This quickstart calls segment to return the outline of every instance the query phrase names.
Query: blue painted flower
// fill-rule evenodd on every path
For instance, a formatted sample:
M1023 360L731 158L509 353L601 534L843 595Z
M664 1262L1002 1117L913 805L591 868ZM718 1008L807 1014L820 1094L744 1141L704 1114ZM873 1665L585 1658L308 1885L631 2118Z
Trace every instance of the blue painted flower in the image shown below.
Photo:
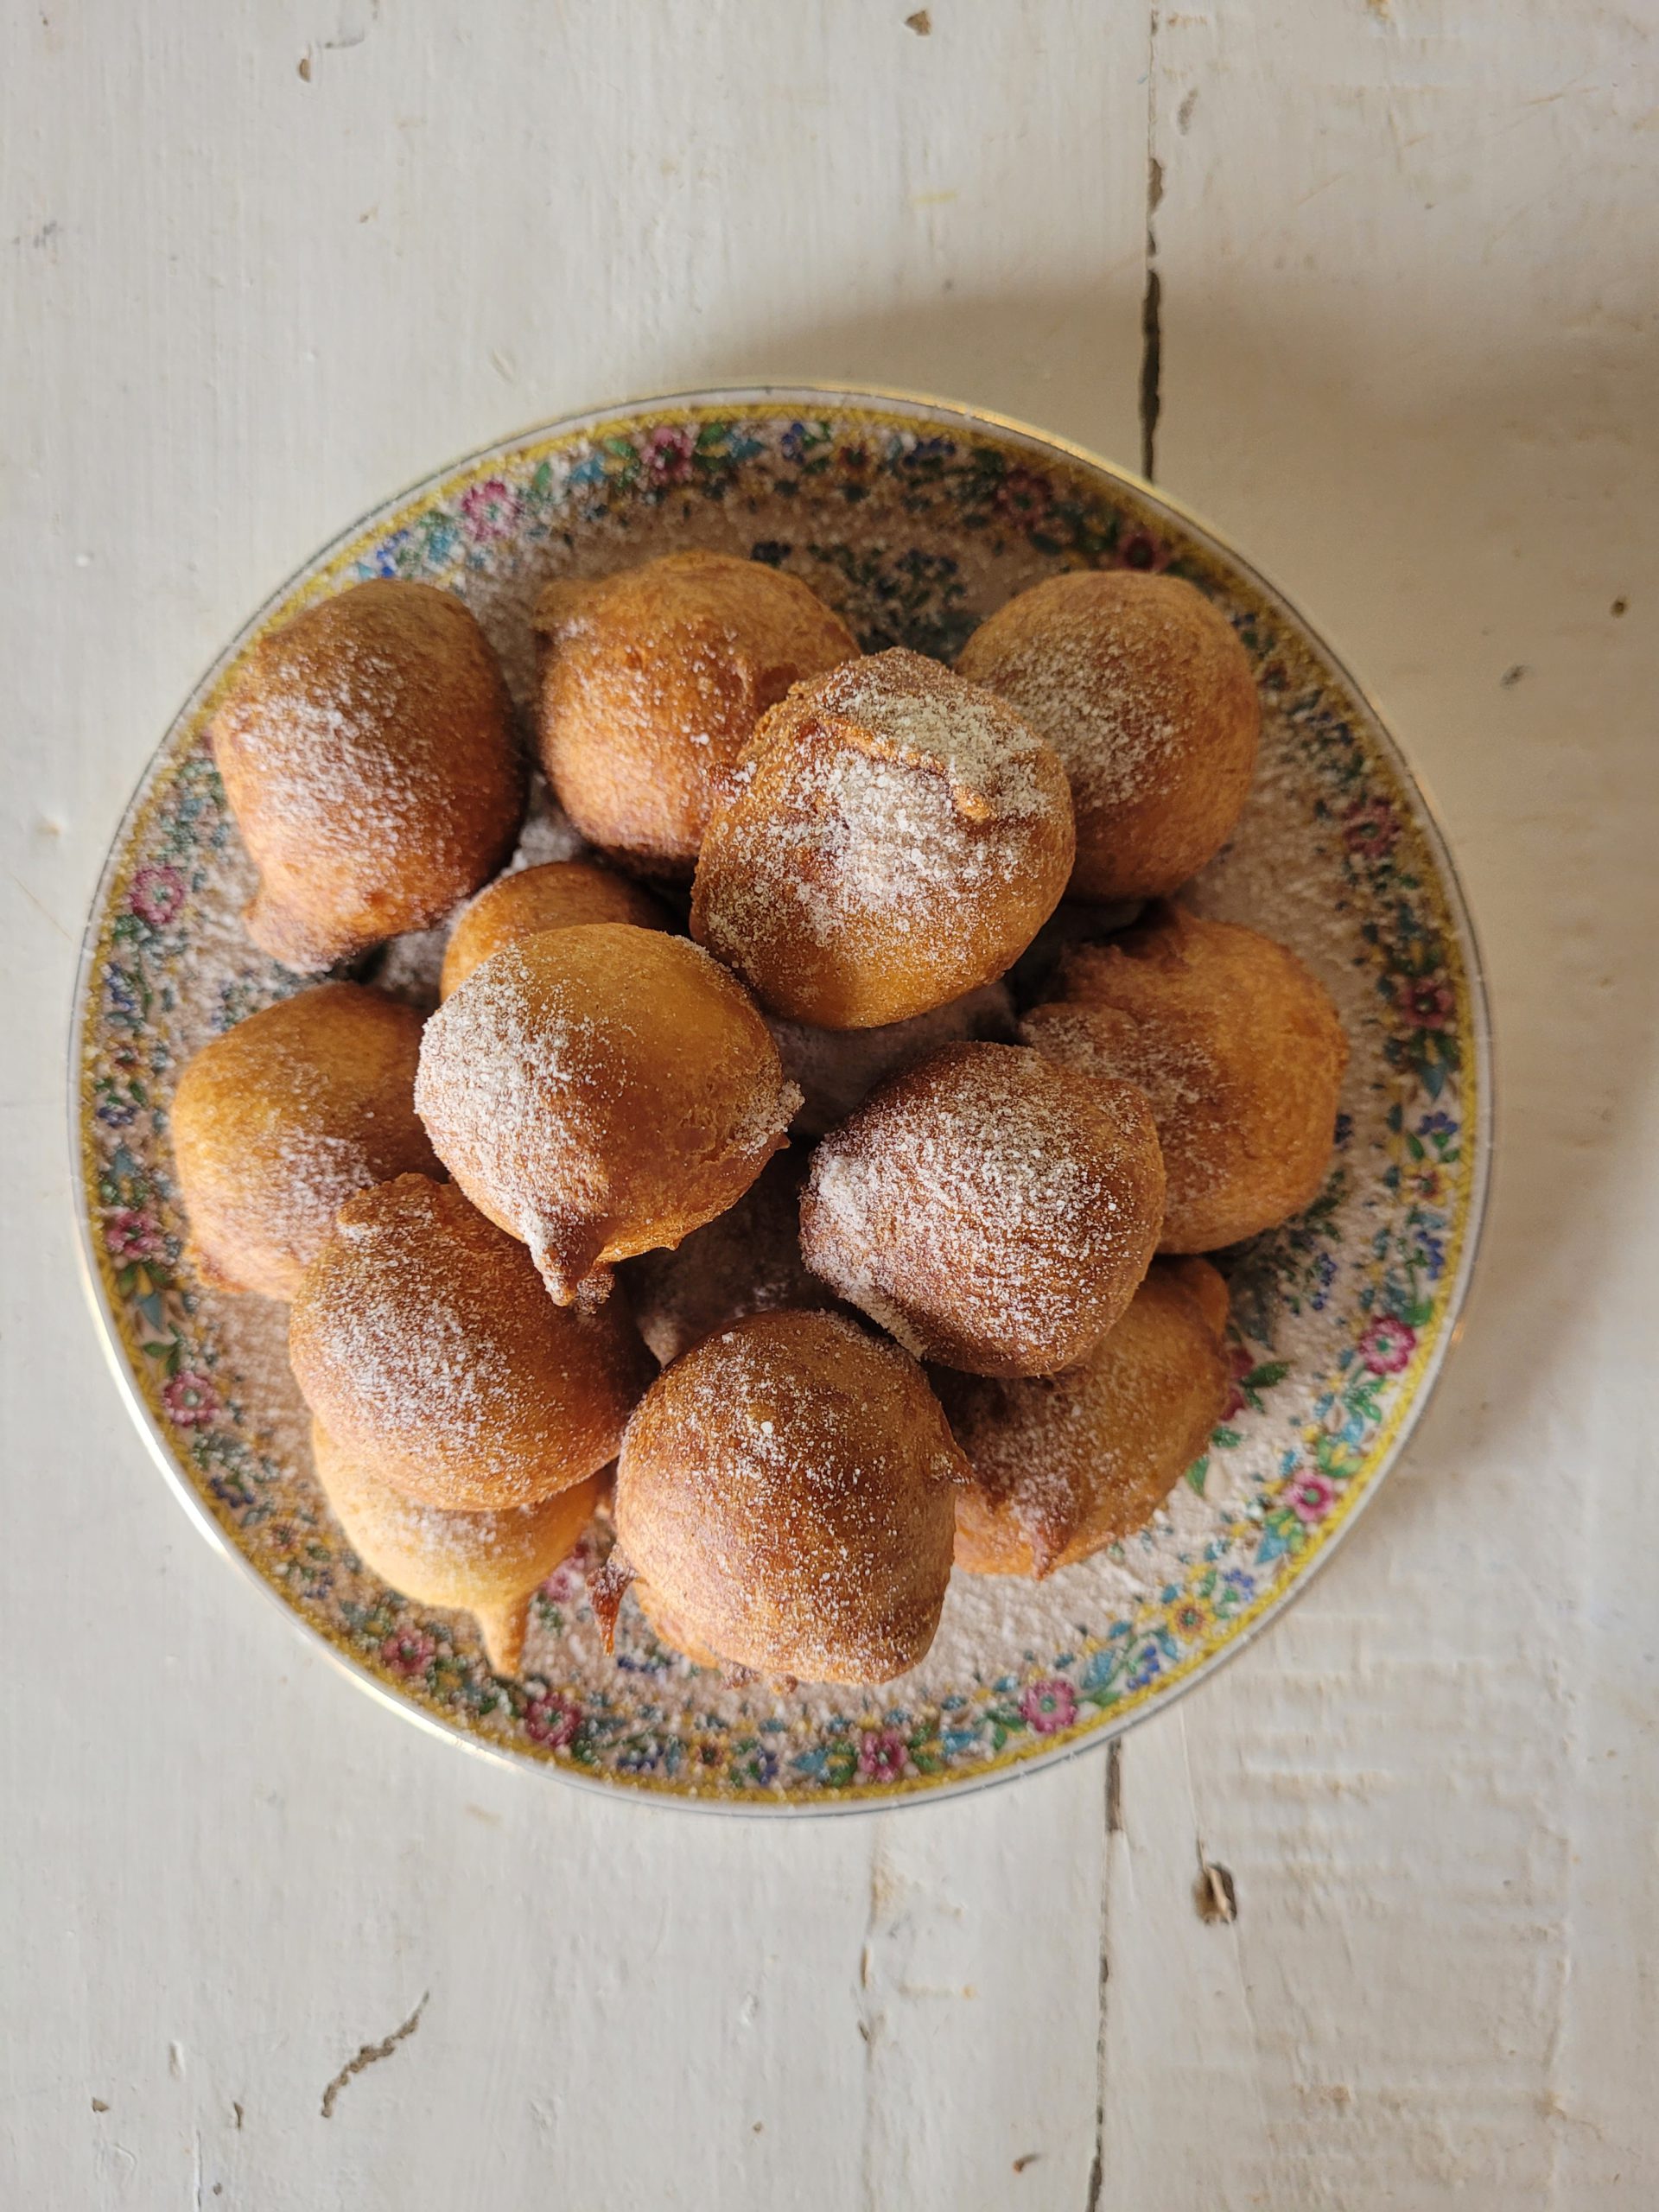
M809 434L804 423L798 420L791 423L780 435L779 448L781 457L791 465L798 464L803 458L807 447Z

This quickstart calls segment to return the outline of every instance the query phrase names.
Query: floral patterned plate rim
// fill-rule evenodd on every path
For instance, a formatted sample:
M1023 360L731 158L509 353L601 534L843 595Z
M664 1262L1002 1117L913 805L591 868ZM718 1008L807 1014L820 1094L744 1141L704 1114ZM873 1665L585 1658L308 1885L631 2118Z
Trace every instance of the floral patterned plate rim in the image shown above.
M831 1812L935 1797L1025 1772L1109 1738L1194 1683L1266 1625L1353 1524L1419 1419L1458 1332L1484 1206L1491 1135L1491 1038L1478 947L1451 858L1427 800L1366 696L1286 600L1208 527L1154 488L1073 444L987 411L897 392L808 385L702 391L627 404L526 431L439 472L354 524L271 596L198 684L163 740L118 828L90 913L78 977L70 1066L72 1138L84 1274L112 1370L145 1443L200 1529L370 1690L452 1741L606 1791L727 1812ZM237 924L250 879L204 738L229 673L259 635L315 599L370 575L417 576L459 590L492 632L521 703L529 686L528 607L550 575L598 572L687 544L712 545L790 568L842 610L868 650L895 641L950 658L977 620L1014 590L1069 565L1120 565L1185 575L1228 613L1255 664L1265 704L1262 766L1236 837L1191 889L1199 910L1255 923L1296 946L1338 995L1354 1047L1329 1184L1301 1217L1227 1256L1235 1312L1233 1404L1149 1530L1038 1586L956 1575L935 1650L916 1672L879 1690L790 1693L725 1685L664 1651L627 1608L614 1662L601 1654L576 1558L539 1591L522 1675L491 1676L468 1622L406 1602L367 1574L320 1502L282 1353L282 1309L214 1294L188 1268L166 1132L176 1071L202 1039L303 982L253 951Z

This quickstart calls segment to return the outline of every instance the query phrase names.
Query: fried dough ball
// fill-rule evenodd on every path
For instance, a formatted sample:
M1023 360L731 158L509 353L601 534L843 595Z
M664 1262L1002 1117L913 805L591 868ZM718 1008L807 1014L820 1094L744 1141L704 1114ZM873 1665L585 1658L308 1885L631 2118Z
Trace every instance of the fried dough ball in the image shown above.
M730 1673L737 1670L697 1639L650 1585L636 1579L631 1586L645 1620L655 1639L699 1667Z
M377 579L315 605L259 641L245 658L213 722L213 747L229 803L261 883L245 919L255 944L293 969L317 969L353 956L393 935L431 927L499 869L511 853L525 805L525 779L501 671L475 619L454 594L423 584Z
M822 1029L775 1016L767 1019L787 1077L799 1085L804 1099L793 1126L798 1135L820 1135L849 1116L878 1084L946 1044L968 1039L1013 1040L1016 1032L1014 999L1007 985L998 980L909 1020L856 1031Z
M648 1252L629 1264L626 1278L636 1324L652 1352L665 1365L713 1333L752 1313L782 1309L827 1309L839 1303L826 1285L808 1270L799 1248L799 1198L809 1160L805 1150L791 1147L773 1157L734 1207L688 1236L675 1250Z
M1063 893L1074 851L1070 797L1060 761L1011 708L919 655L896 648L845 665L798 686L764 719L709 825L694 886L691 933L743 976L771 1013L829 1029L862 1029L919 1016L1001 976L1030 941Z
M1224 1344L1228 1294L1219 1274L1201 1259L1155 1262L1122 1318L1081 1363L1055 1377L998 1382L939 1372L935 1379L954 1433L973 1465L975 1482L957 1493L956 1564L971 1573L1041 1578L1059 1567L1075 1564L1144 1525L1205 1447L1227 1403L1232 1376Z
M775 1045L746 991L716 961L685 939L625 925L592 924L544 933L495 953L431 1016L423 1035L415 1099L439 1158L482 1213L526 1243L556 1300L603 1294L609 1262L678 1241L734 1203L783 1141L800 1094L784 1079Z
M574 1548L602 1495L603 1478L594 1476L537 1503L493 1511L442 1511L416 1503L339 1450L319 1424L313 1424L312 1449L316 1478L347 1538L366 1567L396 1591L419 1604L468 1611L477 1622L490 1669L497 1674L515 1674L521 1662L531 1594Z
M196 1052L180 1075L172 1109L171 1131L182 1204L189 1224L189 1254L200 1275L215 1288L292 1300L305 1267L331 1232L339 1207L353 1193L405 1172L441 1172L414 1108L413 1091L422 1026L418 1014L378 991L346 982L308 988L250 1016Z
M347 1201L334 1233L308 1268L290 1313L289 1359L302 1395L342 1456L418 1503L448 1511L497 1511L537 1503L583 1481L614 1457L625 1421L645 1382L645 1357L620 1300L591 1313L559 1309L547 1296L523 1247L484 1218L454 1185L407 1174Z
M958 672L1007 699L1056 750L1070 779L1077 824L1077 860L1069 890L1076 898L1106 900L1160 895L1174 890L1213 856L1232 831L1249 790L1259 739L1260 704L1248 655L1226 618L1194 586L1173 576L1112 570L1071 572L1048 579L1012 599L972 633L957 660Z
M761 1673L823 1682L877 1683L903 1673L924 1657L937 1629L949 1576L953 1535L953 1488L966 1469L927 1381L907 1356L839 1315L781 1311L745 1319L688 1352L654 1382L629 1423L619 1465L616 1509L619 1548L642 1585L648 1616L676 1645Z
M570 859L522 868L499 879L479 894L458 918L445 951L440 984L441 997L449 997L477 967L501 948L548 931L605 921L649 929L668 930L671 920L664 907L644 889L601 865Z
M1021 1027L1026 1040L1047 1057L1085 1074L1138 1084L1150 1098L1165 1160L1167 1185L1160 1249L1179 1254L1216 1249L1250 1236L1300 1211L1319 1193L1329 1165L1348 1045L1336 1007L1324 988L1290 950L1247 928L1200 918L1173 905L1161 904L1111 944L1076 947L1062 964L1061 1002L1033 1009Z
M800 581L758 562L690 550L594 581L556 580L543 589L535 614L540 659L538 734L542 763L563 808L588 841L639 870L690 880L721 773L734 765L762 715L797 682L855 656L858 645L845 625Z
M1049 1374L1082 1358L1127 1306L1152 1257L1164 1211L1164 1173L1145 1096L1127 1082L1106 1088L1020 1047L980 1043L951 1046L890 1081L817 1147L802 1205L802 1245L809 1267L918 1356L980 1374L1010 1376Z

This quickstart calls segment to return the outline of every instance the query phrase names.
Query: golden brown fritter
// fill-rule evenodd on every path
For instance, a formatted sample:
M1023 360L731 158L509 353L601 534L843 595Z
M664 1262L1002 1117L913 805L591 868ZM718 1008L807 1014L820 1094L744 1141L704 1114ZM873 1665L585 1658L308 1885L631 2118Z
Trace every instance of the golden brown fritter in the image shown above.
M733 765L763 715L794 683L856 655L856 643L844 624L799 580L759 563L693 550L594 581L558 580L543 589L535 619L540 649L538 734L543 766L564 809L588 841L639 871L690 880L722 773Z
M919 1356L978 1373L1008 1375L1048 1374L1082 1357L1123 1311L1150 1262L1164 1211L1164 1176L1149 1107L1137 1088L1079 1077L1021 1047L980 1043L950 1046L892 1080L817 1147L802 1208L802 1248L812 1269Z
M970 1573L1038 1577L1080 1560L1144 1525L1205 1447L1226 1405L1231 1377L1223 1341L1227 1310L1226 1286L1206 1262L1155 1262L1122 1318L1081 1363L1054 1377L996 1381L938 1371L935 1379L954 1433L973 1466L975 1481L957 1493L956 1563Z
M1077 823L1077 860L1069 890L1075 898L1109 900L1168 893L1192 876L1230 836L1250 784L1260 734L1260 704L1248 656L1226 618L1192 585L1173 576L1108 570L1070 572L1045 581L1007 602L972 634L957 663L959 672L1006 698L1055 749L1070 779Z
M446 1510L494 1511L537 1503L584 1480L614 1458L624 1423L644 1384L648 1363L620 1300L587 1313L553 1304L523 1246L478 1214L456 1187L407 1174L348 1201L333 1234L308 1268L290 1313L289 1357L296 1382L318 1423L349 1462L418 1503Z
M1065 773L1056 755L1008 706L919 655L897 649L844 665L797 688L762 721L708 829L694 886L691 933L746 979L771 1013L829 1029L862 1029L927 1014L1001 976L1029 943L1063 893L1074 852L1071 804Z
M500 868L511 851L525 808L525 772L513 734L510 702L496 658L474 618L454 594L422 583L376 580L357 585L308 608L259 641L245 660L213 722L213 747L228 801L261 880L245 923L259 949L299 970L328 967L398 933L434 926Z
M1256 932L1161 904L1109 944L1076 947L1062 963L1059 1001L1033 1009L1021 1027L1027 1041L1047 1057L1087 1075L1139 1084L1150 1099L1164 1156L1167 1187L1160 1249L1178 1253L1214 1250L1254 1235L1295 1214L1318 1195L1329 1166L1348 1045L1331 996L1294 953Z
M445 950L440 987L442 997L449 997L472 971L502 948L551 930L601 922L625 924L648 929L670 929L671 918L664 907L638 884L592 861L573 860L552 861L517 870L497 880L477 896L458 917Z
M378 991L345 982L308 988L252 1014L199 1050L181 1073L172 1108L171 1133L194 1263L213 1287L290 1300L305 1267L330 1233L340 1206L355 1192L405 1172L438 1173L438 1165L414 1109L413 1090L422 1026L416 1012Z
M423 1040L416 1103L441 1160L483 1213L525 1243L556 1300L602 1293L611 1262L680 1239L734 1204L783 1141L800 1094L785 1082L775 1044L747 994L723 967L686 939L624 925L593 924L551 931L504 949L474 972L429 1020Z
M631 1420L619 1464L616 1509L619 1548L644 1586L647 1617L677 1648L763 1674L824 1682L880 1683L917 1665L933 1641L948 1582L953 1536L953 1484L965 1478L965 1465L922 1372L903 1352L839 1315L785 1312L753 1316L702 1342L658 1377Z

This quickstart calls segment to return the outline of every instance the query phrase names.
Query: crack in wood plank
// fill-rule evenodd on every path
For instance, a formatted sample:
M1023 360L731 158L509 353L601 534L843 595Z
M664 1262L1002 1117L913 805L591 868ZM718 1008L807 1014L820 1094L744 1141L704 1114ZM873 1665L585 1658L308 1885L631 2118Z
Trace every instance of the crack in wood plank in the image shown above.
M1105 2081L1109 1962L1109 1893L1111 1873L1110 1837L1122 1830L1120 1745L1116 1739L1108 1745L1103 1799L1103 1813L1108 1847L1103 1857L1098 1938L1095 2138L1085 2199L1085 2212L1099 2212L1103 2183L1106 2109Z
M330 2082L323 2091L321 2106L321 2117L331 2119L340 2094L353 2078L371 2065L391 2056L397 2045L416 2031L429 1997L429 1991L424 1993L407 2020L379 2043L364 2044Z
M1164 192L1164 168L1157 150L1157 44L1160 19L1156 7L1150 11L1148 26L1146 125L1147 184L1141 316L1141 348L1138 397L1141 474L1148 482L1155 480L1156 429L1161 410L1162 283L1158 266L1154 219Z

